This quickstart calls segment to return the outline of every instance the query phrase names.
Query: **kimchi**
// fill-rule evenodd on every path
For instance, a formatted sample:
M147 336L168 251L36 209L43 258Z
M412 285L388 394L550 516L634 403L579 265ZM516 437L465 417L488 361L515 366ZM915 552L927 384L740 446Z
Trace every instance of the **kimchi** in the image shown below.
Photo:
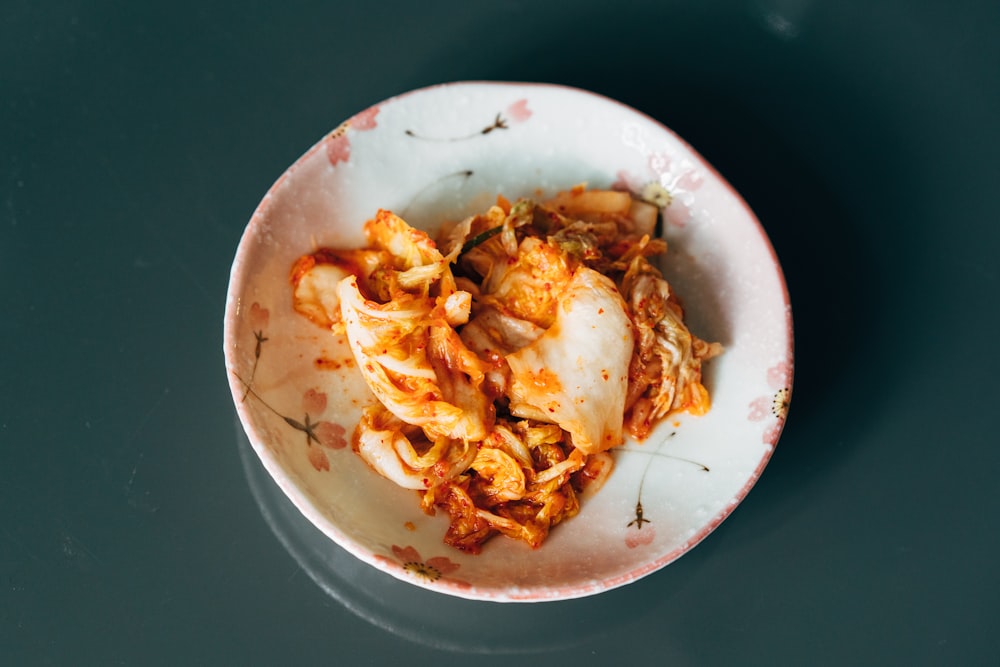
M344 335L375 400L365 408L353 434L353 448L376 472L402 487L415 490L426 513L446 512L450 520L444 542L467 553L479 553L486 541L500 533L538 548L554 526L578 513L582 496L598 489L614 467L610 452L629 436L642 442L657 423L676 413L705 414L711 403L702 381L702 363L722 351L719 344L702 341L686 328L682 304L655 264L668 247L655 233L659 208L626 192L576 187L544 201L498 199L488 210L447 226L434 238L384 209L364 226L368 243L363 249L322 249L298 259L291 274L295 310L324 327Z

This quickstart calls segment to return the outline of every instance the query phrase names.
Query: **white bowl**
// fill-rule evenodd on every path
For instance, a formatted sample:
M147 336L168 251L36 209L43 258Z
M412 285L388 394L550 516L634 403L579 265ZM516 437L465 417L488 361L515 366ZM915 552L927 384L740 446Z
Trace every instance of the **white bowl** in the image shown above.
M441 85L396 96L356 115L314 145L276 181L252 216L234 258L226 307L224 341L227 373L239 418L262 464L299 510L325 534L356 557L396 577L430 589L465 598L502 601L542 601L586 596L630 583L669 564L708 536L747 494L768 461L786 419L792 379L792 325L787 290L772 247L750 208L707 162L663 125L620 103L579 89L539 84L472 82ZM688 325L699 338L723 343L724 354L706 363L704 381L712 396L712 410L704 417L680 417L661 424L643 444L629 442L614 452L615 470L605 486L585 503L576 517L558 526L539 550L500 536L491 540L479 555L467 555L443 544L448 517L423 514L415 492L402 489L373 472L350 447L350 434L370 396L345 343L292 311L289 272L295 259L320 247L355 247L363 244L362 225L380 208L390 209L423 229L485 208L497 198L553 194L584 181L595 188L626 187L636 191L657 182L674 195L664 214L664 235L670 247L662 269L686 304Z

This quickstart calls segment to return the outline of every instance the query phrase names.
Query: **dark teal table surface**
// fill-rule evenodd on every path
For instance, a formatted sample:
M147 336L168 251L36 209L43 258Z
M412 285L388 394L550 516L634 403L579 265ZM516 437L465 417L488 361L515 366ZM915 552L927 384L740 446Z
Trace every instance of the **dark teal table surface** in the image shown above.
M1000 2L915 2L814 0L553 2L216 3L10 2L0 9L0 664L9 665L539 664L568 665L994 665L1000 655L1000 576L997 569L1000 451L997 429L1000 255ZM694 145L748 199L771 238L790 285L796 328L796 385L787 427L770 464L747 499L722 526L682 559L633 585L582 600L532 605L473 603L439 596L387 578L318 538L288 507L256 463L236 422L222 357L222 319L229 267L245 224L266 188L309 146L351 114L394 94L433 83L471 79L546 81L582 87L620 99L662 121Z

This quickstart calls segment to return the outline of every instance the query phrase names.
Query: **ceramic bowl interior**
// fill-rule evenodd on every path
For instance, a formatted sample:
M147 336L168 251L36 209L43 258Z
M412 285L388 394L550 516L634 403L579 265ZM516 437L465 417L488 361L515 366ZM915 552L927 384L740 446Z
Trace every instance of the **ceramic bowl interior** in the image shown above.
M618 102L581 90L542 84L472 82L441 85L400 95L362 111L321 139L275 182L249 221L232 266L224 333L226 368L238 416L263 466L300 511L326 535L362 561L413 584L464 598L503 601L543 601L590 595L632 582L671 563L708 535L747 494L769 459L786 419L792 380L792 328L788 294L774 252L759 222L739 195L692 148L661 124ZM393 210L415 226L428 229L488 207L498 195L543 197L584 182L595 188L627 188L637 192L655 182L674 196L663 212L663 234L670 247L661 269L685 303L689 327L701 338L722 343L725 353L706 364L704 378L714 405L705 417L678 417L661 424L643 444L629 442L614 452L615 470L603 489L585 502L578 516L559 526L537 551L503 537L490 541L480 555L467 555L443 544L447 517L422 513L417 496L376 475L351 449L350 438L363 406L372 400L345 342L293 312L288 274L295 259L320 247L356 247L363 244L362 226L380 207Z

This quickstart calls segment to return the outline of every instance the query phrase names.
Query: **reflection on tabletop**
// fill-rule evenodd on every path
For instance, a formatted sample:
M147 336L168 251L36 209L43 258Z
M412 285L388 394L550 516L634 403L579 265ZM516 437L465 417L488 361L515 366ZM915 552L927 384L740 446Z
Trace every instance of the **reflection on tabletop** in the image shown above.
M282 492L261 464L238 420L234 420L238 451L249 487L264 519L279 541L308 576L328 595L353 614L373 625L406 640L437 649L470 653L523 653L564 649L606 633L612 633L670 595L663 588L664 578L648 577L633 585L587 598L560 602L504 603L463 600L420 588L381 572L356 558L334 543L306 519Z

